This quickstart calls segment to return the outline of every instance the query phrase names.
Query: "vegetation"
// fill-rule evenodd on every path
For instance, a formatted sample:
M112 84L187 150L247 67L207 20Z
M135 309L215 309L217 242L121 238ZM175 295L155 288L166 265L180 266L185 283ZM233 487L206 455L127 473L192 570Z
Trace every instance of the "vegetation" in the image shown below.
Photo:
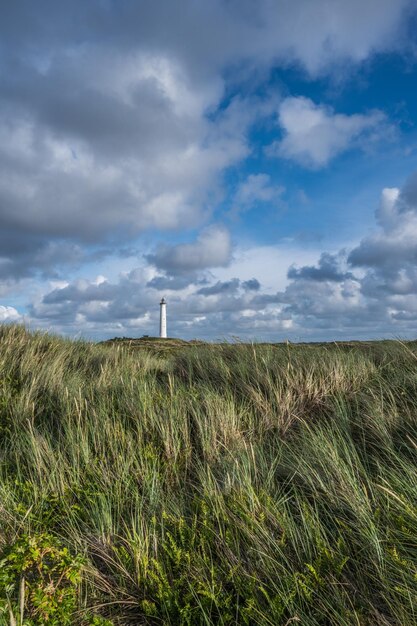
M115 625L266 625L413 625L417 623L417 345L394 342L320 345L187 345L162 353L149 342L141 349L129 350L122 343L96 345L29 333L21 326L0 327L0 625L33 626L44 624Z

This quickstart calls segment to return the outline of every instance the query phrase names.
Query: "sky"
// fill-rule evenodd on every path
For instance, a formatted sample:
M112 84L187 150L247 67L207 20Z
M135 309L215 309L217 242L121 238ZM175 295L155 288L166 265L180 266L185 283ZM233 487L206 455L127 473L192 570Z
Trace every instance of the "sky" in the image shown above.
M345 339L413 338L417 330L417 0L112 0L15 0L0 4L0 321L92 340L158 334L160 297L167 299L168 335L185 339L275 341L329 341Z

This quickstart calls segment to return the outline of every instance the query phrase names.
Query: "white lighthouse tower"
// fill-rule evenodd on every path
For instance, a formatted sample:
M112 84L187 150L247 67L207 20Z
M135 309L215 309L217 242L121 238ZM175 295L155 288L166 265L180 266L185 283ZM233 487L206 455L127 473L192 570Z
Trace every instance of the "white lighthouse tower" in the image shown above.
M167 338L167 328L166 309L166 302L164 298L162 298L160 304L160 338Z

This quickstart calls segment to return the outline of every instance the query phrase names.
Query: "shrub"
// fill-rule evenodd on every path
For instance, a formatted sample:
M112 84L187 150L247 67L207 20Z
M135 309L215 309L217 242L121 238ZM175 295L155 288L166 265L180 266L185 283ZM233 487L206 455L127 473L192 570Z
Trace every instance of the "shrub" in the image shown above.
M72 618L77 602L77 592L81 581L82 559L77 556L72 556L67 548L48 533L35 536L24 535L7 547L0 560L0 611L10 616L10 623L31 626L47 624L51 626L62 626L73 623Z

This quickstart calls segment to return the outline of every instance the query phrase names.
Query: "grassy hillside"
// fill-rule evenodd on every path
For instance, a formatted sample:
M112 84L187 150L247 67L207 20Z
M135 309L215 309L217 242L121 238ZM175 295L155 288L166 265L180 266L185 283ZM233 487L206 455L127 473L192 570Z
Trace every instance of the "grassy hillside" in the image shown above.
M392 342L314 346L186 345L164 353L150 346L129 351L121 344L95 345L28 333L20 327L0 327L0 624L185 625L387 625L417 624L417 345Z

